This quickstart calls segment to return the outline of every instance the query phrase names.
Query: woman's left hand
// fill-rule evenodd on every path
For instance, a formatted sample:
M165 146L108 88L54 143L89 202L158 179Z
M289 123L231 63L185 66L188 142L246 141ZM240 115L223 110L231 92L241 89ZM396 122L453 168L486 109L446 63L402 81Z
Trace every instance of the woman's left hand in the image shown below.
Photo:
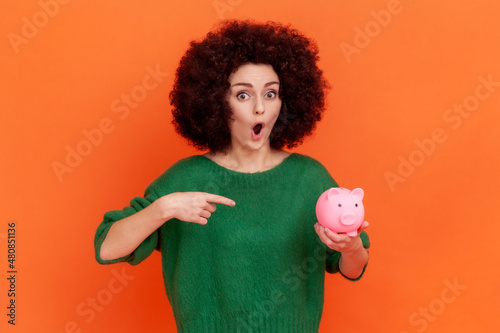
M322 226L318 222L314 226L315 230L318 235L323 243L331 249L343 253L350 254L360 250L363 246L361 239L359 236L361 231L367 228L370 224L366 221L364 221L358 230L357 235L352 237L345 234L338 234Z

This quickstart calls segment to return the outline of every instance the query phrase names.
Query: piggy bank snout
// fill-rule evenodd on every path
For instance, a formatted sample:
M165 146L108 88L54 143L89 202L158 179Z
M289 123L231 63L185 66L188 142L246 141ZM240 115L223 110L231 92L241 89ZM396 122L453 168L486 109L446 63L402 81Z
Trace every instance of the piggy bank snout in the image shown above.
M351 213L345 213L340 216L340 220L341 224L346 225L352 225L356 222L356 218L355 214Z

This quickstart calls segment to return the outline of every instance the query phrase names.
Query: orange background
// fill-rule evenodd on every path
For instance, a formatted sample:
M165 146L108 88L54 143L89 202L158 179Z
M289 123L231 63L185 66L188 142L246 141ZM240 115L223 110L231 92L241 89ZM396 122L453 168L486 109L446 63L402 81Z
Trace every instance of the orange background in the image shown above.
M328 110L314 135L295 151L313 156L322 162L344 188L363 187L372 246L369 267L363 279L354 284L336 275L328 275L321 332L498 332L499 298L498 200L500 76L500 3L496 1L411 0L303 1L220 0L174 1L84 1L2 1L1 40L1 162L0 259L1 330L11 332L175 332L175 325L164 290L158 252L136 268L126 264L99 266L94 259L92 239L105 211L122 208L135 196L142 195L146 186L176 160L197 153L173 132L168 97L177 65L191 40L203 37L221 18L251 18L289 23L317 41L321 58L320 65L333 88L328 96ZM16 222L17 246L17 326L7 325L7 222ZM163 74L154 90L140 90L149 69L159 69ZM120 97L133 92L140 101L126 113ZM104 119L106 132L90 146L84 133L95 133ZM68 149L78 149L87 155L67 166ZM53 163L69 168L58 176ZM452 111L462 106L462 113ZM217 11L216 4L226 5ZM481 79L493 81L485 85Z

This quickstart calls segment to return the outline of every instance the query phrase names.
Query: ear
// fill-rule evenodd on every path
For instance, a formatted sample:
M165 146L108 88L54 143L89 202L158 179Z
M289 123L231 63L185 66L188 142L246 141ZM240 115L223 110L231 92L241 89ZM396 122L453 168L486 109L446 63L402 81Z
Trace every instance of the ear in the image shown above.
M332 188L327 191L326 199L329 200L334 196L337 195L341 194L341 190L338 188Z
M364 191L360 188L357 188L351 191L351 195L355 195L356 196L360 199L363 199L364 195Z

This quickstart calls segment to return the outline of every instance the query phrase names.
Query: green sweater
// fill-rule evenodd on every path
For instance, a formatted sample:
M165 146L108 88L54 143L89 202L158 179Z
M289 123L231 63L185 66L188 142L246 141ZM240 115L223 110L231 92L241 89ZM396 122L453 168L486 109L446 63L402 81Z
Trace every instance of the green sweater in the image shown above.
M227 169L201 155L189 157L176 163L147 187L144 198L135 197L127 208L106 213L96 232L95 247L97 262L107 264L125 261L133 265L140 263L156 249L161 252L165 290L174 313L178 332L210 333L237 332L317 332L322 314L324 295L324 271L337 272L340 253L327 249L316 234L313 226L316 222L315 205L322 192L337 185L324 167L312 158L294 153L277 166L267 171L255 173L243 173ZM221 195L233 199L236 203L235 208L219 204L205 226L174 219L169 220L152 234L129 256L106 262L99 257L100 247L111 225L116 221L133 214L163 195L183 191L202 191ZM367 248L369 243L366 233L362 232L363 245Z

